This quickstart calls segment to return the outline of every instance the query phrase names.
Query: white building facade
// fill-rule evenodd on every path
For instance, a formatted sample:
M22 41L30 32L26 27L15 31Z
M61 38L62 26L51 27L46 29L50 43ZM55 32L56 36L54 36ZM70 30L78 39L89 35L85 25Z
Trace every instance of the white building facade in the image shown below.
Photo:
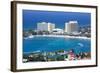
M41 22L42 23L37 23L37 30L40 31L47 31L52 32L53 29L55 29L55 24L51 23Z
M64 33L63 29L58 28L54 28L56 29L53 29L52 33L55 34L63 34Z
M65 23L65 32L66 32L70 34L71 33L78 32L78 22L76 21L70 21L67 23Z

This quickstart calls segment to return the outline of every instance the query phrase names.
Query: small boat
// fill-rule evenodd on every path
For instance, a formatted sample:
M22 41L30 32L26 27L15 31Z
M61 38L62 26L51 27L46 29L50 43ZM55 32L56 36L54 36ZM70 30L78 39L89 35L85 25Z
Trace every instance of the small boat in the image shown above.
M82 43L78 43L79 46L83 47L84 45Z

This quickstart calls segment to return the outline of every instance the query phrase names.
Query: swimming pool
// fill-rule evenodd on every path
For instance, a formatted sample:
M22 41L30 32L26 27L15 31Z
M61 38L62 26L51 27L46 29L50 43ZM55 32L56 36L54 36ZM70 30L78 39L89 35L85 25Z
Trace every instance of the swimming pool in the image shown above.
M45 52L43 51L47 52L51 52L59 50L64 50L68 51L68 50L72 49L76 52L74 53L87 52L91 52L91 40L89 39L73 38L69 38L59 37L47 37L43 36L45 37L36 37L25 39L23 39L23 51L24 53L29 52L34 52L39 51L43 52L41 51Z

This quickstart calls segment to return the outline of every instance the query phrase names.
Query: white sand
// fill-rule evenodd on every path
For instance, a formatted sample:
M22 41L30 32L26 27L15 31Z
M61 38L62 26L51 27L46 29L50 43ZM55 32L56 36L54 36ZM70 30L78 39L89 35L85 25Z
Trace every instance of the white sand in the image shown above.
M91 39L91 38L80 36L74 36L62 35L34 35L37 37L55 37L68 38L73 38L86 39Z

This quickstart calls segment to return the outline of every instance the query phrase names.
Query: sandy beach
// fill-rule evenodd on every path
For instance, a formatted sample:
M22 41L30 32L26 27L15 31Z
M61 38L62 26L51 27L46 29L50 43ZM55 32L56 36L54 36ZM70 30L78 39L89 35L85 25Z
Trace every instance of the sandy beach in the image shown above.
M67 38L71 38L84 39L92 39L87 37L81 36L74 36L62 35L31 35L31 37L29 36L28 38L41 37L56 37Z

